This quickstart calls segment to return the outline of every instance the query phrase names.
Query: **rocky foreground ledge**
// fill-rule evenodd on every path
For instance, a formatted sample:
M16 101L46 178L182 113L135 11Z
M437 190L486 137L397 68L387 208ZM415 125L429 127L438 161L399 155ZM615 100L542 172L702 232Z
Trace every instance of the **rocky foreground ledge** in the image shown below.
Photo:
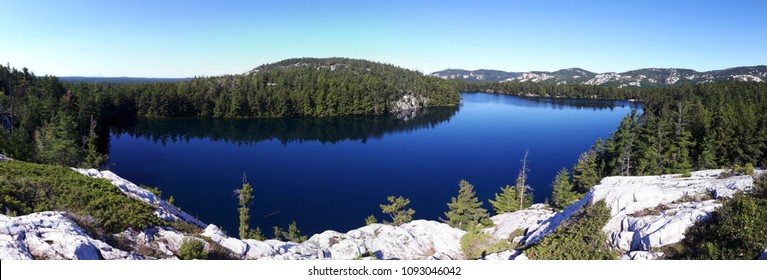
M460 239L466 232L436 221L418 220L399 226L373 224L343 233L330 230L314 235L303 243L286 242L275 240L262 241L229 237L215 225L207 225L170 205L143 189L109 171L74 169L87 176L107 179L127 195L155 206L155 214L166 221L182 220L205 228L200 234L188 234L169 227L151 227L140 231L128 230L115 235L111 240L119 240L119 245L113 246L102 240L92 238L63 212L44 212L16 217L0 216L0 259L176 259L183 240L193 238L202 241L207 249L226 250L230 256L242 259L415 259L437 260L465 258L460 245ZM534 243L551 233L582 206L604 199L611 210L612 217L603 229L608 237L607 242L621 254L621 259L654 259L663 256L655 249L681 241L687 228L699 220L706 219L721 205L719 199L753 188L753 176L736 176L723 179L717 177L723 170L694 171L689 178L670 175L635 177L609 177L604 179L580 201L560 212L554 212L542 204L536 204L529 209L493 216L494 226L483 230L497 240L508 239L513 232L525 232L516 241ZM488 255L484 259L527 259L522 251L505 251ZM761 258L767 258L767 249Z

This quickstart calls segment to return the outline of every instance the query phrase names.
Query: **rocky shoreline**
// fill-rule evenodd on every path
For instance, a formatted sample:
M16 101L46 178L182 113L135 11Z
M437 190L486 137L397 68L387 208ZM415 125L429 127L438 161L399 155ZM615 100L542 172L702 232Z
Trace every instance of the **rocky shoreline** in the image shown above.
M155 215L166 221L184 221L202 228L201 233L187 233L165 226L156 226L141 230L129 230L113 235L109 242L91 237L64 212L42 212L16 217L0 215L0 259L176 259L184 239L195 239L203 242L206 250L223 250L234 259L395 259L422 260L465 259L460 240L466 232L436 221L417 220L398 226L382 224L373 224L343 233L330 230L311 236L307 241L300 243L271 240L262 241L229 237L215 225L202 222L162 200L147 191L109 171L73 169L86 176L107 179L129 197L145 202L156 208ZM696 222L706 218L722 204L719 200L753 187L753 176L736 176L718 179L723 170L693 171L691 177L683 178L678 175L609 177L605 178L578 202L557 213L544 204L536 204L529 209L492 216L494 225L483 230L497 240L506 240L513 232L525 232L514 241L534 244L552 231L584 205L604 199L610 209L612 217L604 228L610 246L621 254L620 259L655 259L663 256L658 248L679 242L684 238L684 232ZM483 259L527 259L523 252L511 250L486 255ZM767 249L761 258L767 258Z

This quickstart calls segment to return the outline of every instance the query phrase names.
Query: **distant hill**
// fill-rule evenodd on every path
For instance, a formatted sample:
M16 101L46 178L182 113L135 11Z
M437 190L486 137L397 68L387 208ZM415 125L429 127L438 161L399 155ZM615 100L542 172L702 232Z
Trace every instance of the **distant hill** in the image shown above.
M68 76L66 77L58 77L62 82L75 83L81 82L90 83L118 84L130 84L149 83L172 82L180 82L192 80L192 78L157 78L135 77L96 77L74 76Z
M767 81L767 65L739 67L703 72L699 72L690 69L672 68L650 68L634 70L621 73L610 72L604 73L595 73L579 68L571 68L550 72L542 71L520 72L507 72L495 70L477 70L473 71L458 69L448 69L429 74L432 76L447 79L459 79L470 82L538 82L552 84L572 84L607 85L621 87L647 87L694 83L702 83L728 80L751 81Z

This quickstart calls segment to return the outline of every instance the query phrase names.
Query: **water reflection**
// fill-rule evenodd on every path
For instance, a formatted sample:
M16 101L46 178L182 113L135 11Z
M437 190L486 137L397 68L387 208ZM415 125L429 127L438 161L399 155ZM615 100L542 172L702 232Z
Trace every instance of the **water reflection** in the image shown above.
M437 107L420 110L416 112L405 112L376 116L311 117L294 117L247 119L160 119L141 120L125 125L112 127L112 135L126 134L132 137L147 139L164 145L169 142L188 141L195 138L241 144L251 144L274 139L286 144L290 142L317 141L323 143L335 143L348 140L365 142L369 139L378 139L387 134L402 132L410 132L421 129L435 127L441 123L449 121L458 111L460 107Z
M486 103L490 102L495 104L510 105L529 108L548 108L561 110L566 109L586 109L595 111L604 110L613 110L617 108L627 108L640 110L642 106L641 102L631 102L623 100L599 99L554 98L515 96L511 98L507 95L497 94L475 93L464 93L462 95L464 102L479 102Z

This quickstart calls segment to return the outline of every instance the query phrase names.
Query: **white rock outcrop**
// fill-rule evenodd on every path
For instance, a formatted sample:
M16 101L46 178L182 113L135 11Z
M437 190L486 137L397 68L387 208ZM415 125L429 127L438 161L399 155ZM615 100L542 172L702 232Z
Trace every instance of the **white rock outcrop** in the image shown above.
M394 102L393 103L389 111L392 112L406 111L417 110L423 108L428 102L428 97L417 96L410 94L406 94Z
M17 217L0 216L0 259L177 259L176 255L185 239L193 238L202 241L210 248L213 241L230 252L233 257L243 259L297 260L302 259L400 259L415 260L464 259L459 240L466 232L436 221L418 220L398 226L379 224L372 224L343 233L329 230L312 236L305 242L300 243L271 240L262 241L229 237L215 225L206 225L163 201L146 190L108 171L74 169L87 176L107 179L129 196L155 206L157 216L167 220L183 220L205 228L200 234L188 234L169 227L157 226L141 230L128 230L112 236L121 250L90 236L62 212L43 212ZM721 204L716 200L753 187L753 176L736 176L722 179L718 178L722 170L696 171L688 178L672 175L633 177L609 177L604 179L579 201L562 211L555 213L544 204L536 204L528 209L490 217L495 226L482 230L497 240L507 239L514 233L519 234L512 241L527 244L537 242L551 232L585 205L601 200L605 201L611 212L611 218L603 229L612 247L622 252L621 259L648 260L663 257L654 249L678 242L684 237L684 231L698 221L706 218ZM486 260L526 260L525 254L514 249L486 255ZM766 248L760 258L767 259Z
M718 178L723 170L706 170L693 172L691 177L683 178L677 174L656 176L618 176L605 178L577 203L554 215L525 237L526 242L536 242L551 232L583 206L603 199L611 211L612 216L603 229L612 247L628 255L630 259L652 259L658 255L649 256L643 253L632 253L647 251L681 241L686 230L696 222L707 218L720 204L716 199L733 196L737 192L747 190L753 187L753 176L735 176L722 179Z
M93 260L100 259L124 259L133 257L128 253L114 248L102 241L90 237L79 227L61 212L41 212L17 217L10 217L0 214L0 259L79 259Z
M521 230L525 232L531 232L537 229L546 221L547 221L555 214L550 208L543 204L534 204L528 209L507 213L500 214L492 217L491 218L495 226L482 230L486 233L491 235L498 240L504 239L508 239L511 234L517 230ZM525 234L523 233L516 241L521 241Z

